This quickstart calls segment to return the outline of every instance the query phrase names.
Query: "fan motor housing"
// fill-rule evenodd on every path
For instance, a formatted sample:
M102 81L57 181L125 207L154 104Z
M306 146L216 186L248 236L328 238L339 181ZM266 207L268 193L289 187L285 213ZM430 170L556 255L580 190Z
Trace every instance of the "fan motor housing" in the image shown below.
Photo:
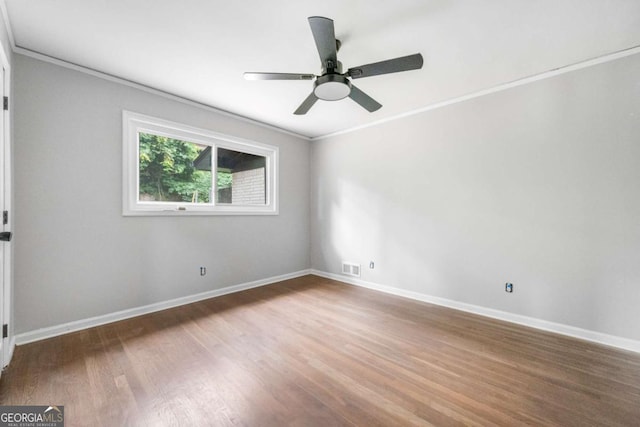
M351 89L351 82L346 76L339 74L326 74L316 78L314 89L314 93L317 98L328 101L334 101L342 99L350 95Z

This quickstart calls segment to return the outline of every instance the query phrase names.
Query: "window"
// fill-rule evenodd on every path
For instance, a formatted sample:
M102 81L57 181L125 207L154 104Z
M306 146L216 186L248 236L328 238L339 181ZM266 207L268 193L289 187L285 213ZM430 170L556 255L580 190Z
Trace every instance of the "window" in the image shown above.
M123 215L205 215L228 214L277 214L277 193L276 184L278 148L262 144L125 111L123 115L123 163Z

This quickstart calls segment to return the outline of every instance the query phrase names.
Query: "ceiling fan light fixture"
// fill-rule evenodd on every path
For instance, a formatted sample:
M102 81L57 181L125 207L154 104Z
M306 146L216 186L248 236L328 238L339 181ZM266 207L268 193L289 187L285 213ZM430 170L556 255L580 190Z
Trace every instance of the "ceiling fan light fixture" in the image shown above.
M319 16L313 16L308 18L309 23L319 56L323 74L317 77L311 74L253 72L243 74L247 80L311 80L315 78L313 90L294 112L295 115L305 115L317 100L336 101L348 97L365 109L370 112L376 111L383 106L350 82L355 79L419 69L423 67L423 59L420 53L358 66L348 69L346 73L342 73L342 63L336 58L341 43L335 36L335 32L333 20Z
M348 78L342 75L336 74L329 74L318 77L315 83L314 93L317 98L328 101L336 101L345 98L351 94L351 84Z

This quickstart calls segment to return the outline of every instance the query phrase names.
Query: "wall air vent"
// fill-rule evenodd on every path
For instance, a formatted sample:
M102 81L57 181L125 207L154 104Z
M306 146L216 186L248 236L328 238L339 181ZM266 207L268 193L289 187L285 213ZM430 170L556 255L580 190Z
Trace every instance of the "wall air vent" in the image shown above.
M361 269L359 264L352 263L343 261L342 266L342 272L343 274L356 277L360 277L360 271Z

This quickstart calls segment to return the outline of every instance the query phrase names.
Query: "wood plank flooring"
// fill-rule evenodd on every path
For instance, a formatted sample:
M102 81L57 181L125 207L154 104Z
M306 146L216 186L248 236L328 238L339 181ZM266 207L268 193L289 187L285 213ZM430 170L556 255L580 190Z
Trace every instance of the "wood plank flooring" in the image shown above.
M11 364L0 380L0 404L65 404L66 426L306 426L487 425L640 426L640 355L432 305L380 293L313 276L308 276L17 347Z

